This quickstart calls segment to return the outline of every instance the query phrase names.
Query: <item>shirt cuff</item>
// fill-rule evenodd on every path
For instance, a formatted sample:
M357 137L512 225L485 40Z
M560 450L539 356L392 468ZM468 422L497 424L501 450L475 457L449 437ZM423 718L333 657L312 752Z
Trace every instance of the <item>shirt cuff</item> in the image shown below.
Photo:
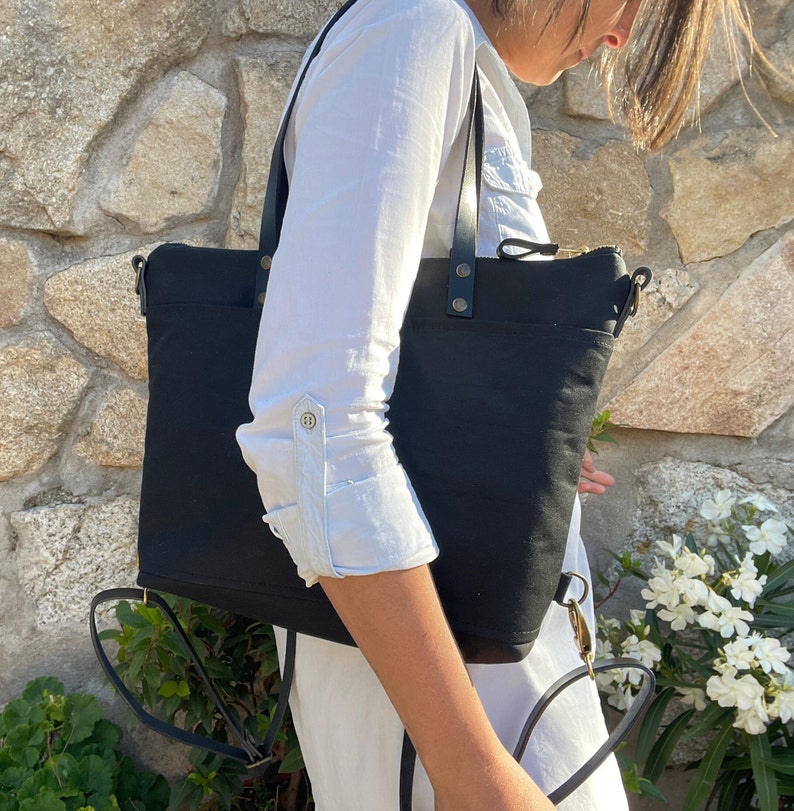
M364 575L411 568L428 563L438 556L438 547L403 468L398 465L388 471L358 482L346 482L328 488L324 496L324 504L315 505L317 509L309 511L314 516L324 513L324 528L296 504L269 511L263 519L283 542L297 566L299 576L305 580L307 587L314 585L320 576L339 578L350 575Z

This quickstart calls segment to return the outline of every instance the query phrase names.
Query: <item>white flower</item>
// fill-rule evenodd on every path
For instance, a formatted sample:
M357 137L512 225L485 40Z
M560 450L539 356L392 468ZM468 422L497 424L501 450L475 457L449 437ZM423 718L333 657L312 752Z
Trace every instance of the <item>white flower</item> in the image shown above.
M788 532L786 524L780 520L770 518L763 522L760 527L743 525L746 537L750 542L750 549L754 554L759 555L769 552L773 555L779 554L787 545L788 541L786 536Z
M660 661L662 656L661 651L653 642L645 639L639 640L637 636L632 634L622 643L621 651L624 656L635 659L651 669L656 662ZM624 681L627 680L633 684L639 684L642 678L642 674L637 671L632 669L624 672Z
M629 620L630 624L636 627L641 627L643 630L643 635L647 635L650 630L650 626L646 625L646 611L642 609L631 609L629 613Z
M611 658L614 654L614 650L612 644L608 639L606 640L600 638L596 638L595 647L595 659L604 659Z
M707 500L703 503L700 513L703 517L710 521L725 519L731 517L731 509L737 500L728 489L715 492L713 500Z
M599 623L605 631L608 634L616 632L620 630L620 623L618 619L612 618L604 618L602 615L599 619Z
M675 558L679 556L683 547L683 540L681 536L673 533L673 544L663 541L657 541L656 545L672 559L675 560Z
M726 644L723 650L726 662L737 670L750 670L756 663L756 659L750 638L745 637Z
M794 690L789 689L785 689L777 694L776 699L769 711L773 717L779 717L783 723L787 723L794 719Z
M608 696L608 703L623 712L627 711L633 703L634 697L630 685L626 685L615 689L614 693Z
M680 697L681 702L686 705L692 705L698 711L703 711L707 705L705 689L690 687L675 687L676 690Z
M729 638L735 633L741 636L747 636L750 630L747 622L753 621L753 616L750 612L733 605L726 599L711 591L708 601L708 610L702 614L698 616L698 623L705 629L718 631L723 638Z
M684 576L680 576L674 579L681 599L689 605L707 607L711 592L711 590L707 584L698 578L689 578Z
M751 553L747 553L738 570L737 574L729 573L724 574L726 582L732 587L730 592L734 598L748 603L750 607L754 606L756 599L760 595L767 580L767 575L763 575L759 578L755 578L758 571Z
M647 588L642 590L641 594L648 608L654 608L661 604L669 609L673 608L680 602L679 593L672 572L661 568L656 568L653 572L655 576L648 581Z
M708 526L709 535L707 539L707 546L714 548L722 544L723 545L727 543L730 539L730 535L726 532L721 524L710 522L709 521Z
M773 671L782 675L785 675L789 669L785 663L790 659L791 655L789 651L782 645L778 639L771 637L761 637L753 643L753 650L759 665L764 672L768 674Z
M751 735L758 735L763 734L766 730L766 723L770 720L767 712L761 707L755 706L747 710L741 710L736 713L736 719L733 724L734 727L741 729Z
M750 674L745 675L740 679L736 679L734 671L730 667L722 675L710 677L706 685L706 691L709 697L716 701L721 707L736 707L740 710L748 710L755 706L757 702L762 702L764 694L764 687Z
M670 623L672 629L676 631L683 630L689 624L694 624L697 618L694 610L691 605L686 602L682 602L671 610L665 609L659 609L658 614L660 619Z
M750 503L759 511L778 512L778 507L762 494L758 493L754 493L742 498L738 503L743 504Z
M708 561L693 552L686 552L676 558L674 564L676 568L680 570L683 575L687 577L700 577L713 571L714 559L708 555Z

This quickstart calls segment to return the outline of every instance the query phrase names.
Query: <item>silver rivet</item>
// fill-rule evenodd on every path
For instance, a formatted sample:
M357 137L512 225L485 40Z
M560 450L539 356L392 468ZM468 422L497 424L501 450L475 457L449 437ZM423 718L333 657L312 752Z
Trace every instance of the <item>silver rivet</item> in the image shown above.
M265 255L260 260L260 267L264 270L270 270L272 263L272 257Z
M300 418L300 422L301 426L308 430L313 429L316 425L316 419L315 415L310 412L304 412Z
M457 312L464 312L468 308L468 304L466 300L462 298L455 298L452 302L452 308Z
M259 293L257 297L257 301L260 306L263 306L265 301L266 295L265 291L263 291Z
M461 278L467 278L471 273L471 269L469 265L465 264L459 264L456 268L456 275Z

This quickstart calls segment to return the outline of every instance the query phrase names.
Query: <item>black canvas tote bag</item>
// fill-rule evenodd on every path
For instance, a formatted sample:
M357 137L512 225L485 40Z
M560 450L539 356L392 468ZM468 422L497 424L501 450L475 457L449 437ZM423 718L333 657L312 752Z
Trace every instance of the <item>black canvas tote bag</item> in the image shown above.
M451 257L422 260L402 332L398 372L387 415L397 454L407 472L441 550L432 570L444 608L468 662L510 662L525 657L558 586L579 473L601 383L616 337L651 275L645 267L629 277L618 248L601 248L572 258L525 261L515 256L535 252L553 253L557 246L506 240L495 258L476 257L482 120L478 81L475 74L461 192ZM318 585L307 590L284 546L262 520L263 509L253 472L245 465L235 439L236 427L252 419L247 400L259 319L288 194L283 142L292 104L284 116L273 154L258 250L245 251L166 244L133 261L148 335L149 398L139 526L139 585L196 600L301 632L352 645L352 640ZM321 35L299 81L322 45Z

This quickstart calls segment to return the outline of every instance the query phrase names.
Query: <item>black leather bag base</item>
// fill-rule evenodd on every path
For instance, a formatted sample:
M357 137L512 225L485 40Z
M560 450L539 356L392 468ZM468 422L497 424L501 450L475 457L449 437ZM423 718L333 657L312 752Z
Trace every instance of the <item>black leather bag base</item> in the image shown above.
M449 318L445 313L450 260L422 260L403 330L397 380L387 415L397 451L426 512L442 553L432 568L447 614L468 662L516 661L527 654L557 587L579 469L601 379L614 341L611 333L632 286L618 251L604 248L583 257L549 261L477 259L477 296L473 319ZM253 472L245 465L235 439L235 428L252 418L247 403L260 310L251 305L258 271L257 253L166 244L151 252L143 276L149 344L150 387L139 532L139 585L199 600L243 615L350 645L353 641L318 586L307 590L284 546L261 519L263 511ZM507 586L504 572L526 572L532 588L519 575Z

